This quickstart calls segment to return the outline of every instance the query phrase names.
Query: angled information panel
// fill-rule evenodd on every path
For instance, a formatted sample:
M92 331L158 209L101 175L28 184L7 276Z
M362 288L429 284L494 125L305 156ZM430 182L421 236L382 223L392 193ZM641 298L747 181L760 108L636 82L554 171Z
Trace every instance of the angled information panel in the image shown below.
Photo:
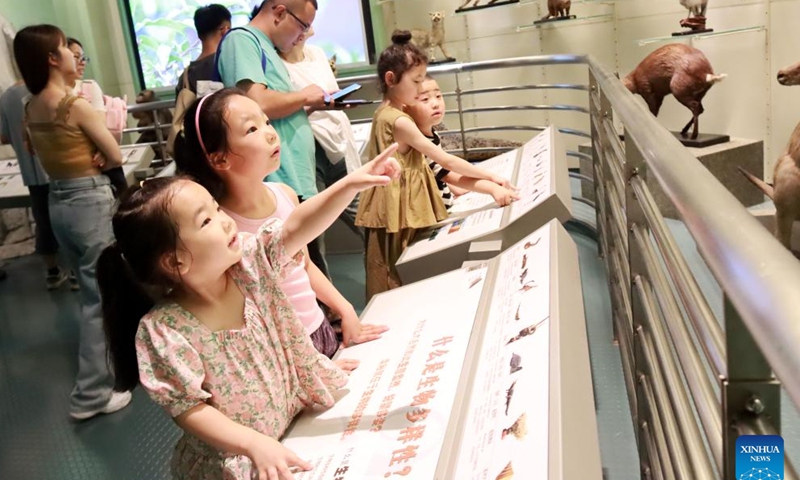
M298 480L351 480L391 478L438 479L600 479L602 475L576 246L558 221L554 220L514 245L496 259L440 275L374 297L361 319L366 323L385 323L391 328L380 340L344 350L341 356L362 361L331 409L305 412L295 423L282 442L315 466L314 470L294 475Z
M490 195L470 193L458 199L452 209L450 218L440 224L421 232L399 258L396 267L403 282L407 284L458 268L464 261L485 259L495 255L528 234L555 218L565 222L570 219L572 206L565 150L560 133L552 125L521 147L484 162L481 167L508 178L518 187L521 199L504 208L497 207ZM488 250L490 254L471 251L474 242L488 242L494 242Z

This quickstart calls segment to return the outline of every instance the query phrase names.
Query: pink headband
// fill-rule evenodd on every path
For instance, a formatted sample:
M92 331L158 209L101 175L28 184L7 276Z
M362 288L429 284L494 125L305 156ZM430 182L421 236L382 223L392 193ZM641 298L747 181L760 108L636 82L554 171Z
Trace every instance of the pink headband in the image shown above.
M208 154L201 135L199 123L201 109L203 104L206 100L209 97L214 94L210 94L203 97L200 101L196 110L195 119L195 126L198 140L205 156L208 158Z

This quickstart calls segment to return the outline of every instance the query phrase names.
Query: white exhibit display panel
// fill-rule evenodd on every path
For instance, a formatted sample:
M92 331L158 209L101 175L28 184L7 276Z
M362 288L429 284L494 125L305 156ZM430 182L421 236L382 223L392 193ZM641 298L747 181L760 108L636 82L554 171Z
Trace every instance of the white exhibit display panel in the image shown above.
M519 242L497 258L440 275L375 296L361 317L363 322L389 325L390 330L379 340L343 350L339 357L361 360L332 408L304 411L281 442L315 467L313 471L294 474L298 480L369 480L385 478L443 479L601 479L602 474L576 245L558 221L554 220Z
M0 161L0 208L15 208L30 207L29 191L23 183L19 168L17 159L13 158ZM155 155L150 146L133 145L121 146L123 172L130 183L134 175L134 171L149 166Z
M396 268L404 285L458 268L465 261L490 258L551 220L556 219L566 223L572 216L572 205L565 149L562 136L555 127L551 126L519 148L483 162L481 167L510 179L519 189L521 199L504 208L497 207L491 196L472 192L458 199L451 211L450 218L435 226L420 232L414 242L406 248L396 263Z
M365 155L366 146L369 140L371 132L371 123L352 124L352 129L354 137L356 144L356 148L360 156Z
M484 161L476 166L496 174L504 178L513 179L517 164L518 150L515 149L505 153ZM473 211L490 207L495 205L493 198L489 195L482 194L477 192L470 192L455 199L450 210L450 215L462 215Z

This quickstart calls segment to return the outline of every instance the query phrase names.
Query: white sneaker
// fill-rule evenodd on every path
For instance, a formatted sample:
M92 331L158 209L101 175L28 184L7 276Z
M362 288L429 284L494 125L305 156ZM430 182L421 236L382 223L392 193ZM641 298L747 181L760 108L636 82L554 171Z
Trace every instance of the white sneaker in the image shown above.
M67 273L60 269L57 274L49 275L46 276L46 286L47 290L54 290L59 288L62 284L68 280L68 276Z
M70 417L76 420L85 420L93 417L99 414L108 414L113 413L127 406L132 401L132 395L130 391L125 392L112 392L110 399L106 406L98 410L86 412L70 412Z

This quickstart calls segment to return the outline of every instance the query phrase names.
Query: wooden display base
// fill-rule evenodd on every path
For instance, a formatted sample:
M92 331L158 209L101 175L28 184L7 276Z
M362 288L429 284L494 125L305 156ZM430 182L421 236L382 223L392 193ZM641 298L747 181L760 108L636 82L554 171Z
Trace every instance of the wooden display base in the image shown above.
M680 132L670 132L685 146L695 148L703 148L729 142L730 139L729 135L713 134L707 134L699 133L697 139L692 139L689 137L682 136Z
M679 32L673 32L672 35L673 37L692 35L696 34L709 33L714 31L713 29L707 28L708 29L690 30Z
M453 63L457 61L457 59L453 58L447 58L445 59L432 61L428 62L428 65L436 65L449 63Z
M507 0L492 4L478 5L473 7L469 7L455 10L455 13L466 13L478 10L503 6L512 4L519 3L520 0Z
M539 25L543 24L556 22L560 21L573 20L577 18L576 15L568 15L570 16L566 16L552 17L547 19L543 19L539 20L533 22L534 25Z

